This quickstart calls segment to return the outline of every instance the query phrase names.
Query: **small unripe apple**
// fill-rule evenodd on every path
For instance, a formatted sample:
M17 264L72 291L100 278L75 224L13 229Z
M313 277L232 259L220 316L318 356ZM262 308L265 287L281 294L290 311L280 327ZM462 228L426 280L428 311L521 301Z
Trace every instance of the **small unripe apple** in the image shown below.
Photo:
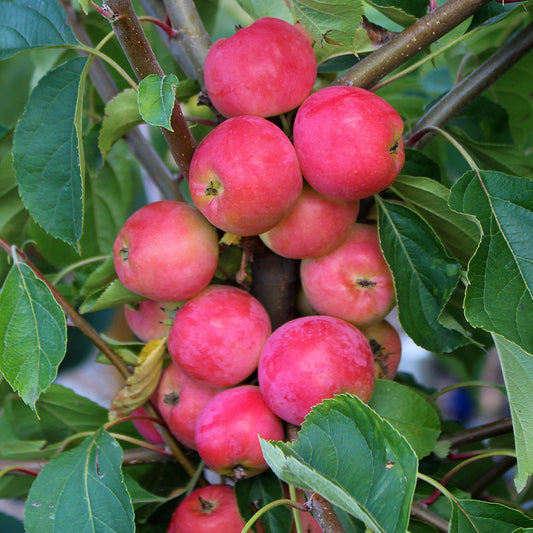
M208 95L215 108L226 117L246 114L264 117L270 117L295 109L312 92L317 72L317 65L313 48L304 35L296 28L283 20L264 16L249 26L240 29L231 37L217 40L208 51L204 67L204 76Z
M294 145L300 161L303 175L312 187L325 196L339 200L357 200L372 195L385 189L391 185L402 168L405 158L402 138L403 122L400 116L391 105L375 94L362 88L343 86L330 86L319 90L306 99L297 112L293 128Z
M225 390L213 398L200 414L197 422L195 435L197 451L207 466L218 474L232 476L238 479L247 478L265 471L268 467L263 455L258 436L268 440L283 440L285 431L281 421L267 406L257 385L242 385Z
M195 380L186 374L175 363L170 363L162 373L156 392L156 398L158 409L169 430L177 440L190 448L195 448L195 433L196 423L201 411L222 389L215 388Z
M166 533L240 533L245 523L239 511L234 488L228 485L210 485L194 490L182 500L174 512Z
M261 240L272 250L279 255L289 258L298 259L321 256L332 251L343 242L356 220L359 209L359 201L344 202L328 199L311 188L305 185L292 210L275 226L267 232L260 235Z
M395 327L391 325L388 321L384 320L361 330L367 339L373 352L376 374L376 379L394 379L400 363L402 350L401 339L399 334Z
M299 163L292 143L279 127L263 118L252 116L238 116L225 121L213 129L200 143L193 156L190 168L189 187L192 200L197 207L214 226L230 233L243 236L257 235L271 229L290 211L301 191L303 183Z
M144 342L159 339L167 336L170 330L173 315L174 315L177 303L173 302L163 302L151 300L144 300L134 304L126 304L124 307L124 313L127 324L135 335Z
M224 285L211 285L186 303L176 314L168 339L168 351L174 362L193 378L217 387L226 387L238 384L255 371L263 345L271 332L271 323L267 312L258 300L244 290Z
M258 376L261 391L268 407L282 419L293 424L300 425L313 406L339 393L349 393L357 395L362 401L368 401L373 392L375 378L372 352L364 335L354 326L343 320L329 316L309 316L291 320L274 331L265 344L259 361Z
M126 288L148 299L177 302L192 297L208 285L216 271L218 260L218 236L215 230L196 208L184 202L165 200L143 206L130 216L120 230L115 240L113 250L114 265L119 279Z
M329 254L316 258L302 260L300 271L302 287L312 308L319 314L335 316L350 322L359 327L366 327L383 319L395 305L395 293L392 275L381 251L377 229L373 226L358 223L353 226L351 232L341 245Z

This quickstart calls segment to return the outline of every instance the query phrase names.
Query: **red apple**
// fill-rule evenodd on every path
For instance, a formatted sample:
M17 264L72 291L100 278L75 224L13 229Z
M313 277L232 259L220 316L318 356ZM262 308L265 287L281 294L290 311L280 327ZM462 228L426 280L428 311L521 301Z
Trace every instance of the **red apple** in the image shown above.
M181 501L172 516L167 533L240 533L245 523L239 511L234 488L228 485L210 485L196 489Z
M173 317L177 304L174 302L163 302L151 300L144 300L134 304L128 304L124 306L124 313L127 324L132 331L138 338L144 342L162 338L168 335Z
M291 141L277 126L263 118L248 116L238 116L225 121L212 130L200 143L193 156L190 169L189 187L192 200L198 208L213 225L227 232L239 235L256 235L269 230L279 222L293 206L301 191L303 182L297 157Z
M300 425L313 406L339 393L349 393L354 394L364 401L369 401L374 387L374 363L371 349L365 337L356 327L340 319L328 316L310 316L295 319L286 323L274 331L267 341L262 351L258 368L259 385L266 403L271 410L284 420L293 424Z
M302 261L300 270L302 287L312 307L319 314L335 316L348 321L359 327L366 327L383 319L395 305L395 295L392 275L381 251L377 229L373 226L358 223L354 225L350 234L340 246L331 253L318 258L306 259Z
M164 445L165 441L162 436L158 429L158 425L148 420L142 419L134 419L133 422L134 426L143 438L150 443L157 445ZM144 408L144 407L140 406L132 411L130 414L133 416L148 416Z
M194 434L197 420L200 413L213 397L220 393L221 389L215 388L193 379L187 375L174 363L170 363L162 373L156 393L156 398L158 409L168 428L178 441L191 448L195 448Z
M297 112L294 127L294 145L300 161L303 175L313 188L327 197L339 200L355 200L364 198L383 190L392 184L402 167L405 159L402 137L403 127L402 119L390 104L373 93L361 88L344 86L331 86L319 90L306 99Z
M356 220L359 209L359 201L344 202L328 199L306 185L303 189L294 206L287 216L269 231L260 235L261 240L272 250L279 255L289 258L300 259L320 256L331 252L343 242Z
M258 300L243 290L234 287L222 285L211 285L195 297L188 301L176 314L168 339L168 350L173 360L190 376L213 386L224 387L235 385L246 378L255 371L263 345L271 332L271 324L268 314Z
M247 478L265 471L268 467L263 456L258 436L271 440L282 440L284 436L284 429L281 421L267 406L261 394L259 387L254 385L242 385L225 390L213 398L200 414L197 422L195 435L197 451L207 466L218 474L232 476L238 479Z
M142 207L130 216L119 232L114 243L113 252L115 269L120 280L126 288L149 299L167 301L179 301L192 297L208 285L216 271L218 259L218 236L215 230L196 208L184 202L166 200L152 203Z
M383 379L394 379L400 362L402 349L400 336L396 329L386 320L381 321L361 330L367 339L373 352L376 372L376 378Z
M251 26L239 29L233 36L217 40L208 52L204 67L205 82L208 95L215 108L226 117L241 115L252 115L268 117L284 113L298 107L311 92L315 82L317 71L317 65L313 48L304 35L289 23L276 18L264 17L255 21Z

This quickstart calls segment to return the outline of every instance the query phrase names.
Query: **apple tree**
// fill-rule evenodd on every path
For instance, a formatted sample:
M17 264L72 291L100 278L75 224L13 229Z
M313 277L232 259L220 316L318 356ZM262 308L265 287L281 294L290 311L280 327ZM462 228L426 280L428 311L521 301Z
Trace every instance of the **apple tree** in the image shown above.
M0 17L0 499L24 500L24 522L0 512L0 525L36 533L93 532L264 531L269 532L533 532L533 54L533 2L485 0L224 0L89 0L1 0ZM88 349L103 374L112 364L124 382L111 404L104 406L55 381L64 368ZM428 352L452 378L450 384L437 387L397 368L398 332L380 323L391 310L408 342ZM441 401L460 390L475 398L481 389L495 389L509 416L495 418L478 403L473 417L453 417ZM504 385L486 381L484 371L492 354L497 358ZM262 28L238 54L233 56L232 42L246 39L250 27ZM365 295L343 304L336 297L355 288ZM377 259L356 272L361 248ZM336 284L343 275L357 281L347 290ZM380 299L381 307L372 315L370 298ZM132 329L113 336L117 322Z

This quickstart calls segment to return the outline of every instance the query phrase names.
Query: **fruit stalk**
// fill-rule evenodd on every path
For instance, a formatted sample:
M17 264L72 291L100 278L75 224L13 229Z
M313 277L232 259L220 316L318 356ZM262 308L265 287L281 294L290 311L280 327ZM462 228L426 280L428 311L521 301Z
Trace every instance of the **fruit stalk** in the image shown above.
M389 42L362 60L335 80L335 85L353 85L365 88L370 88L381 79L454 28L492 0L449 0L408 27Z
M109 19L124 52L138 79L141 80L152 74L163 76L164 72L156 58L143 30L130 0L108 0L104 5L110 12ZM172 112L171 123L173 132L162 127L162 131L178 166L186 179L188 178L189 166L196 144L181 111L177 99Z

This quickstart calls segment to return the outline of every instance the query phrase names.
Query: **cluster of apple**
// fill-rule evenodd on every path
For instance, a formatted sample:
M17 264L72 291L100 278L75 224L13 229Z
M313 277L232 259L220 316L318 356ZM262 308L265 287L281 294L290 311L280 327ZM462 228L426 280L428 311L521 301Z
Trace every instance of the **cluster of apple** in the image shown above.
M377 95L357 87L333 86L313 91L317 73L315 55L305 32L279 19L263 18L212 45L205 62L205 78L209 99L225 119L202 140L191 159L189 188L193 204L167 200L145 205L128 219L115 239L113 254L118 277L127 288L147 299L125 312L132 331L143 341L168 336L167 347L172 360L163 372L154 399L164 420L177 439L197 452L208 467L220 474L240 478L266 470L257 435L278 441L284 439L284 421L299 426L314 405L341 392L353 393L368 402L372 394L376 377L394 378L401 350L398 332L383 319L395 305L392 276L381 252L376 227L358 222L359 200L388 188L403 166L402 120L395 110ZM257 236L276 254L301 261L301 285L314 314L297 318L272 331L268 314L259 301L240 288L212 283L219 259L219 230L238 236ZM291 138L269 118L285 114L287 124L295 111ZM161 438L151 425L139 422L138 427L152 443ZM170 533L190 531L170 525ZM257 372L258 386L249 380Z

